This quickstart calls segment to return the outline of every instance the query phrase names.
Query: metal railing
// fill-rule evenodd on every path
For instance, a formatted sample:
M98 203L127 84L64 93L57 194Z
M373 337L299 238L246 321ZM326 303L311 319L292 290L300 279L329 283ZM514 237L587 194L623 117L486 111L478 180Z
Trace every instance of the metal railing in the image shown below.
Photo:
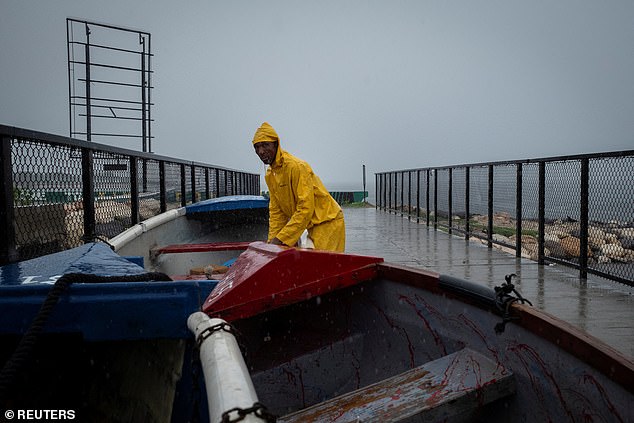
M32 258L67 249L98 239L108 240L141 221L171 209L215 197L243 194L260 194L260 175L221 167L108 146L40 132L0 125L1 148L0 153L0 265Z
M589 273L634 286L634 150L616 152L535 159L401 170L376 173L376 207L454 234L464 235L465 239L480 240L490 247L505 249L519 257L531 258L541 264L552 262L577 268L584 279Z

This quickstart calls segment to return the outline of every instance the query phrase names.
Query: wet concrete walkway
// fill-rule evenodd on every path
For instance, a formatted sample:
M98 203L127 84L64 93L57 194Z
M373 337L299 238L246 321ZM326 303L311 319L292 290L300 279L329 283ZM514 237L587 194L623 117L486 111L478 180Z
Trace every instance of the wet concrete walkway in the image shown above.
M514 273L519 277L513 280L517 290L536 307L560 318L586 331L629 356L634 358L634 288L620 283L589 275L587 280L580 279L577 270L559 265L539 266L536 262L516 257L478 243L465 241L463 236L453 236L400 216L370 208L344 208L346 223L346 252L384 257L385 261L420 268L481 283L492 288L503 283L505 275Z

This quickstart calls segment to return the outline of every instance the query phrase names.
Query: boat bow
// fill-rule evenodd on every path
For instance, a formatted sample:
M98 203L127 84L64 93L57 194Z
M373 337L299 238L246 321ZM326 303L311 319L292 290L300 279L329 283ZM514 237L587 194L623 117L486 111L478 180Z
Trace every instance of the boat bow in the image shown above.
M239 257L223 279L212 292L203 305L203 311L209 315L219 317L229 321L248 317L296 302L308 299L367 280L375 278L377 274L377 264L383 262L382 258L376 257L346 254L315 250L283 247L262 242L253 242Z

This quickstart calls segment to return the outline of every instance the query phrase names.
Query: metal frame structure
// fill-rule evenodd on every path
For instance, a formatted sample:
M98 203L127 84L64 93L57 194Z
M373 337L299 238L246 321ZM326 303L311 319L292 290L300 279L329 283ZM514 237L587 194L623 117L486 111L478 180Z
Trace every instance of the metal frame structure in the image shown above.
M152 152L151 115L152 70L151 35L147 32L123 28L110 25L67 18L68 81L70 137L90 141L109 139L125 140L130 139L141 139L141 152ZM116 130L108 123L117 120Z

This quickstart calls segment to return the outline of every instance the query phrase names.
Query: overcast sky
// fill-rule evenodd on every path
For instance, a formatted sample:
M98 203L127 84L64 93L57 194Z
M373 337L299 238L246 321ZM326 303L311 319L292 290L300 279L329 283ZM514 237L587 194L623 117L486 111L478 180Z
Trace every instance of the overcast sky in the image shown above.
M250 144L254 132L263 121L269 121L280 135L283 148L310 163L326 185L360 184L362 164L366 164L369 180L376 171L634 149L634 0L502 0L370 1L344 0L234 1L0 0L0 123L63 135L69 134L66 18L70 17L150 32L152 37L153 69L153 151L158 154L261 173L265 170ZM129 148L140 150L138 143L130 141Z

